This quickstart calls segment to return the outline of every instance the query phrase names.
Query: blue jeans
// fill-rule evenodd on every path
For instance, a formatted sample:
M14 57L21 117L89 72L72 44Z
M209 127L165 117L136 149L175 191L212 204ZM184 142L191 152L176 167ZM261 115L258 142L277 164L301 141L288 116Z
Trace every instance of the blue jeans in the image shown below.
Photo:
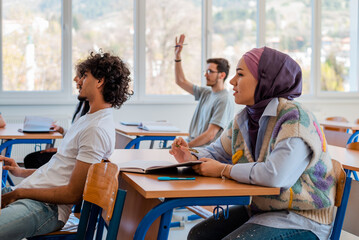
M234 206L229 209L229 218L225 220L222 214L218 220L214 220L213 216L195 225L190 231L188 235L188 240L204 240L202 239L211 240L217 240L221 239L226 240L241 240L239 239L255 240L259 239L264 240L282 240L286 239L295 240L300 240L304 239L309 240L316 240L318 239L316 235L310 231L298 229L286 229L274 228L250 223L246 223L249 219L247 211L243 206Z
M44 234L61 229L64 225L63 222L58 220L58 212L57 205L53 204L48 204L41 202L29 199L21 199L9 204L6 208L1 209L0 218L0 239L20 239L37 235ZM2 194L12 191L9 187L6 187L2 189Z

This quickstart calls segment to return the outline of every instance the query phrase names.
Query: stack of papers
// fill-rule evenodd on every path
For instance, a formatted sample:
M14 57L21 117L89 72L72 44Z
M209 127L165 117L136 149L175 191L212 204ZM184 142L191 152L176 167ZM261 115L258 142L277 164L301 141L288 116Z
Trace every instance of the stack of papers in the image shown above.
M25 116L24 124L23 129L22 131L25 133L46 133L52 131L51 128L54 121L51 118L38 116Z

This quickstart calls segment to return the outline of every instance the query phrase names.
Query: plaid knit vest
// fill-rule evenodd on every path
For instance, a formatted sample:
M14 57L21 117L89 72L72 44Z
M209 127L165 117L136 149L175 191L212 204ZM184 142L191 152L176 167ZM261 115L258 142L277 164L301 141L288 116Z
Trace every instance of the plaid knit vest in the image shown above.
M326 144L324 135L316 119L313 114L303 108L299 103L280 98L276 117L270 117L264 137L263 142L257 162L262 162L266 161L266 156L269 155L279 142L285 139L293 137L300 137L309 146L313 153L309 164L301 176L291 188L287 189L282 188L279 195L275 196L267 196L253 197L250 208L253 213L266 211L289 210L320 223L325 224L330 224L333 220L333 215L336 185L336 181L330 156L326 150ZM232 155L232 164L246 163L254 161L238 127L236 117L226 130L221 136L221 143L227 153Z

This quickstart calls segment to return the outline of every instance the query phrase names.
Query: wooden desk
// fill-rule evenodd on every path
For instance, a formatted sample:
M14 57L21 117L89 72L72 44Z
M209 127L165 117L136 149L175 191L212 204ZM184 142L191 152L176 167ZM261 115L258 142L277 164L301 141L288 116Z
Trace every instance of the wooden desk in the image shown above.
M319 123L321 124L320 125L324 127L331 127L345 129L349 129L353 131L353 133L348 139L347 144L353 142L355 138L355 137L359 136L359 124L351 123L340 122L334 121L323 121ZM344 133L337 132L340 138L340 134L346 134ZM333 132L335 133L337 131L330 131L330 130L327 132ZM342 145L337 145L340 146Z
M346 178L345 185L340 208L338 208L335 221L341 224L337 227L341 230L344 222L344 218L350 194L351 186L352 182L352 178L350 177L351 171L359 171L359 151L355 150L348 149L341 147L328 145L328 150L332 159L334 159L340 162L345 170L347 175ZM330 239L339 239L341 231L335 231L332 232L338 234Z
M0 155L4 149L6 149L5 153L5 157L11 157L11 152L13 144L52 144L55 139L59 139L63 138L62 134L57 132L45 133L24 133L17 131L22 128L24 124L7 124L4 128L0 128L0 140L2 140L0 144ZM4 187L6 183L7 177L7 171L3 171L2 176L2 187Z
M345 129L349 129L355 131L359 130L359 124L351 123L340 122L334 121L323 121L319 123L321 124L320 125L324 127L332 127Z
M193 171L184 171L178 173L152 174L121 173L120 183L120 187L127 190L127 194L123 213L119 231L122 239L145 239L155 239L156 234L159 239L167 239L173 208L198 205L202 206L211 205L237 205L241 204L245 205L249 204L249 196L258 195L274 195L279 194L280 188L272 188L243 184L231 180L218 178L204 177L195 175ZM134 150L116 149L110 158L111 162L118 163L134 160L167 160L176 162L172 155L166 149L144 149ZM158 181L157 176L178 176L178 174L185 176L195 176L197 180L189 181ZM156 230L159 224L158 236Z
M122 135L135 137L135 139L134 139L128 143L125 147L125 149L129 149L133 147L133 145L135 149L138 149L141 141L155 141L157 140L164 141L164 147L166 147L167 141L169 141L174 140L176 136L189 136L189 134L185 132L168 132L148 131L140 129L136 126L126 126L121 124L117 124L115 128L117 133Z
M63 138L62 134L58 133L59 132L41 133L23 133L18 131L18 130L23 128L23 124L7 124L4 128L0 128L0 139L8 140L17 139L59 139Z
M344 169L347 169L353 171L359 171L359 151L355 150L348 149L341 147L336 146L328 145L328 150L332 159L334 159L342 163Z

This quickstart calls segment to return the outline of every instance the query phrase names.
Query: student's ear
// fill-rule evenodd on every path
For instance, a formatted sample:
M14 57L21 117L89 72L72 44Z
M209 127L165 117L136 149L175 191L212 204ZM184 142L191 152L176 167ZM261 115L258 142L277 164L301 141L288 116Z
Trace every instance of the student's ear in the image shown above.
M102 79L99 79L97 84L97 88L101 88L104 84L104 78L100 78Z
M220 72L220 78L223 79L226 77L226 73L224 72Z

